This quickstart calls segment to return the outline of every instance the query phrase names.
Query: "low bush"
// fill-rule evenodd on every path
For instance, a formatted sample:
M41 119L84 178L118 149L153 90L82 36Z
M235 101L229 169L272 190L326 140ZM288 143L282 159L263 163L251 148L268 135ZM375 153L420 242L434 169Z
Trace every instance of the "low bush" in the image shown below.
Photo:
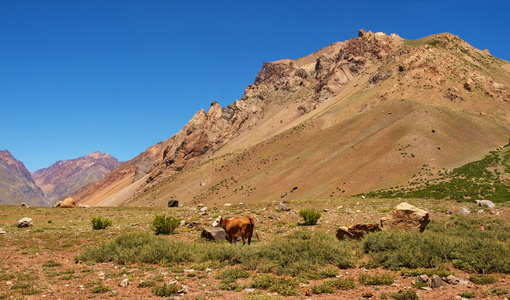
M168 297L174 295L178 292L179 289L178 288L175 284L163 284L165 285L153 287L151 292L156 296L164 297Z
M316 285L311 287L313 293L315 294L330 293L334 293L335 291L335 289L330 285L326 282L323 283L318 285Z
M487 295L500 296L505 295L510 293L510 291L507 289L501 287L498 287L491 289L483 293L489 294Z
M162 234L172 234L177 227L179 226L180 222L180 220L175 218L171 216L160 215L156 215L152 223L152 227L155 232L157 235Z
M301 210L299 213L299 214L304 220L303 226L304 225L309 226L317 224L320 217L321 217L321 213L318 211L314 209L311 209L307 210Z
M51 259L41 265L44 267L60 267L61 265L60 263L56 262L55 261Z
M111 219L107 217L97 216L93 216L91 219L91 223L94 230L99 230L106 229L107 227L112 225L112 221Z
M458 268L469 272L484 273L500 272L505 273L510 273L510 261L506 258L510 257L510 244L504 240L508 237L508 225L497 226L500 222L490 218L483 218L477 221L471 218L459 216L439 221L432 221L423 233L387 232L389 231L376 232L366 236L363 242L363 249L373 260L387 268L400 269L405 267L410 269L425 268L435 268L450 264ZM485 230L480 230L480 223L484 225Z
M355 279L351 277L347 277L345 278L339 278L327 281L333 288L340 290L348 290L356 288Z

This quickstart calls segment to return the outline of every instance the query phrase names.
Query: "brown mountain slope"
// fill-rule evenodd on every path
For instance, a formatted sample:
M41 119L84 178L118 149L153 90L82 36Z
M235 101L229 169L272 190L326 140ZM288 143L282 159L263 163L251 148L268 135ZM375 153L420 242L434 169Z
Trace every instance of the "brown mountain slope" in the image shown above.
M74 159L62 161L58 161L48 168L38 170L32 174L36 184L40 187L46 195L47 199L52 203L60 199L66 195L75 191L86 185L99 181L107 174L122 164L118 160L107 153L103 154L99 152L95 152L86 156Z
M118 169L132 168L130 175L138 169L138 177L102 183L102 189L89 188L75 195L83 202L102 205L165 205L168 198L177 198L181 203L212 202L217 203L274 200L293 189L292 198L336 196L364 192L405 183L425 166L432 169L452 168L482 157L488 151L506 143L510 134L508 115L510 107L506 86L510 85L509 64L473 47L452 34L441 34L409 42L395 35L362 31L357 38L333 44L304 58L265 63L253 85L248 86L242 99L222 109L214 102L208 113L201 111L177 134L153 151L152 159L141 168L138 158ZM117 191L116 195L103 193L113 188Z
M5 150L0 150L0 204L5 205L18 205L22 203L33 206L50 206L43 192L35 183L30 173L26 168L23 163L15 159L9 151Z

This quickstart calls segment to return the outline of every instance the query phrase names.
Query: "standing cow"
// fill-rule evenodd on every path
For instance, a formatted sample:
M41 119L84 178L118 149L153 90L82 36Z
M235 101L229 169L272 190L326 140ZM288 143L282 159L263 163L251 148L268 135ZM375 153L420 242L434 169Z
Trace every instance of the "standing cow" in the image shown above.
M228 241L232 243L234 238L241 237L244 245L245 243L245 239L248 239L248 243L250 246L252 236L254 230L258 240L260 240L258 233L255 229L254 219L250 217L238 218L229 219L219 216L212 224L213 227L221 227L225 230L227 237Z

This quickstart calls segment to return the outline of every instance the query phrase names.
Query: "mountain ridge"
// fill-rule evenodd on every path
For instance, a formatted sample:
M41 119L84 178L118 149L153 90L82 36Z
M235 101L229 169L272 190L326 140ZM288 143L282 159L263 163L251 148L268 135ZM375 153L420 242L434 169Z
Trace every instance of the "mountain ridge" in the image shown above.
M509 64L469 45L458 37L448 33L434 35L413 41L405 40L395 34L374 33L360 30L358 36L347 41L334 43L305 57L264 63L253 84L246 87L244 97L223 108L213 101L208 112L201 110L173 137L155 145L114 171L104 179L71 195L79 201L93 205L164 205L169 198L177 198L184 203L258 201L273 199L296 186L301 186L292 197L323 197L356 194L404 183L425 164L440 168L451 168L482 157L486 152L506 143L510 134L508 95L506 87L510 83Z
M86 185L100 180L110 172L121 164L118 160L107 153L102 154L99 150L88 155L74 159L62 160L56 162L50 166L36 171L32 173L35 182L44 192L48 200L52 203L58 201L68 194Z
M43 192L36 184L33 178L22 162L17 160L8 150L0 150L0 204L5 205L18 205L22 203L33 206L50 206L50 204L45 197Z

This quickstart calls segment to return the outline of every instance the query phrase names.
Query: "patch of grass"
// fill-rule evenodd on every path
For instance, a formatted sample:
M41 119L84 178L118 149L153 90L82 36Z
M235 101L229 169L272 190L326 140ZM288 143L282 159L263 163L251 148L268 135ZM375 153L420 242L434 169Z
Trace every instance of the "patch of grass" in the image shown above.
M179 289L178 288L175 284L167 284L169 285L163 284L165 285L153 287L151 293L157 296L164 297L168 297L174 295L178 292Z
M60 263L56 262L53 260L49 260L41 265L43 266L41 267L60 267L61 265Z
M339 270L338 267L328 266L324 268L323 268L319 271L319 275L323 278L330 278L334 277L339 274Z
M157 235L162 234L172 234L177 227L179 226L180 222L180 220L175 218L171 216L160 215L156 215L152 222L152 227L155 232Z
M155 287L156 285L156 281L152 280L147 280L149 281L143 281L138 284L138 288L142 288Z
M400 269L404 267L412 269L423 268L434 268L441 267L446 264L452 264L456 267L469 272L484 273L491 273L495 272L510 273L510 261L506 258L510 256L510 244L504 240L509 238L508 225L503 222L490 218L475 219L462 216L431 222L423 233L411 233L382 231L367 235L363 241L363 249L373 260L387 268ZM480 230L480 224L484 224L485 230Z
M510 293L510 290L503 288L499 287L495 287L497 288L494 288L484 292L485 293L494 296L500 296L505 295Z
M112 221L110 218L101 216L94 216L91 218L91 222L93 230L101 230L105 229L110 226L112 226Z
M399 293L393 293L392 292L391 297L397 300L418 300L419 298L419 297L415 290L409 289L408 290L397 292Z
M298 283L294 278L288 277L279 277L269 274L260 274L262 275L255 276L251 284L251 287L256 288L266 289L271 292L276 292L283 296L291 296L297 294L296 288Z
M311 209L307 210L301 210L298 215L302 217L304 221L303 225L308 226L316 225L321 216L321 212L318 211L314 209Z
M478 275L471 275L469 278L470 281L476 284L484 284L482 285L488 284L492 284L496 282L496 278L494 276L490 275L485 275L482 274Z
M415 281L413 285L415 288L419 289L423 287L429 287L429 284L426 282L419 281Z
M334 289L343 290L348 290L356 288L355 279L351 277L347 277L345 278L339 278L327 281Z
M331 285L326 282L321 283L323 284L316 285L311 287L313 293L315 294L330 293L334 293L335 291L335 290Z
M473 292L464 292L457 295L463 298L471 299L472 298L476 298L476 294Z
M374 275L365 274L361 274L358 279L358 280L361 284L368 285L390 285L394 283L395 278L394 276L390 274Z
M250 277L250 273L245 270L237 268L229 268L227 269L219 272L215 275L215 279L224 279L232 280L232 282L234 282L239 278L248 278Z
M101 283L93 287L91 291L93 293L100 294L105 293L111 291L111 287L107 286L106 286Z

